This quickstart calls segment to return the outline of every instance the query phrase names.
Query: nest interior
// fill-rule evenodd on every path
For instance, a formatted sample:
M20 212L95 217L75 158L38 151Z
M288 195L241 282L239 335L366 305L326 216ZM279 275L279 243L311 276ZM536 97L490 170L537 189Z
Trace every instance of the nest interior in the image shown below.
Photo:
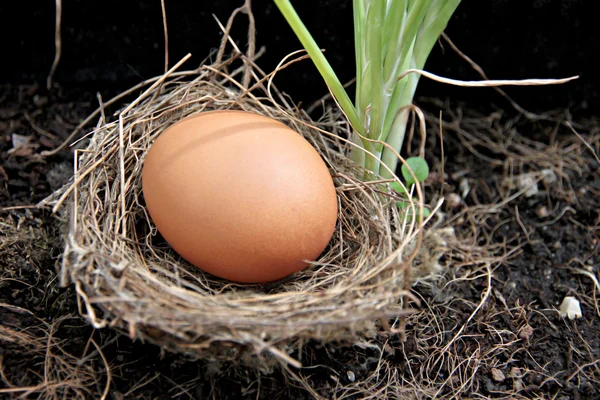
M236 361L264 366L278 362L300 365L290 354L309 339L342 342L372 335L380 328L394 329L401 318L411 312L407 305L409 297L410 261L414 258L422 230L420 226L399 214L394 196L379 180L364 180L366 171L356 166L347 156L349 126L330 109L319 122L314 122L276 89L272 82L276 72L265 74L247 57L238 51L229 58L191 71L169 72L145 83L149 87L110 122L102 112L95 129L76 143L74 176L70 182L43 202L62 214L66 222L65 247L60 268L61 284L75 284L82 314L96 327L108 326L124 331L133 338L151 341L167 349L206 359ZM190 114L217 109L234 109L260 113L283 122L304 136L314 146L330 168L339 200L338 224L333 238L320 258L305 270L274 284L254 285L237 285L204 273L181 258L162 240L145 209L141 185L141 171L147 150L164 129Z

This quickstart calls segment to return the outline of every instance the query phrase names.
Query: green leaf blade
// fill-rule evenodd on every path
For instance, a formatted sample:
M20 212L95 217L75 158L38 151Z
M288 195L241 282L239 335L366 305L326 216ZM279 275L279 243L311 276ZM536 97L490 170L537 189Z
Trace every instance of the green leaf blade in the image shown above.
M369 61L371 65L371 105L369 115L369 138L374 139L379 139L382 134L384 110L383 75L383 70L382 27L385 8L386 4L384 0L372 0L369 4L367 12L367 27L376 27L367 30L367 39L369 46Z
M364 128L362 122L357 113L355 108L346 91L319 47L299 17L289 0L273 0L304 47L331 91L333 95L340 105L341 109L346 115L355 130L364 134Z

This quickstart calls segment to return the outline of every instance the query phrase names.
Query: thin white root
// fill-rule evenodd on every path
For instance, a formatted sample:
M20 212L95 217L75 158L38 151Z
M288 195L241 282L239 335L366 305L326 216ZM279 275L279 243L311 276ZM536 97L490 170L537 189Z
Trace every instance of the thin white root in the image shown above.
M415 69L409 69L402 73L398 78L398 81L411 73L417 73L435 81L461 87L484 87L509 86L533 86L561 84L580 78L578 75L560 79L535 79L513 80L493 80L471 81L464 81L441 77L432 73L423 70Z

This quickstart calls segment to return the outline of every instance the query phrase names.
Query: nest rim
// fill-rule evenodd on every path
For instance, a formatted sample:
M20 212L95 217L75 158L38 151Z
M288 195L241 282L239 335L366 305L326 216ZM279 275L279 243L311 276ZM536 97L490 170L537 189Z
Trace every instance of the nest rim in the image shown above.
M108 123L102 114L95 129L76 142L75 161L77 167L72 181L43 202L63 214L68 223L60 274L62 286L74 283L81 312L95 328L110 326L136 338L152 342L168 350L215 360L237 361L262 368L276 364L301 365L288 354L307 340L351 342L372 336L380 329L397 332L399 321L415 311L406 306L410 301L419 302L410 293L411 263L420 245L423 223L412 223L398 213L393 194L382 189L382 180L364 181L365 170L355 165L346 154L350 129L347 123L340 123L340 115L328 109L325 119L316 122L290 102L273 84L273 78L281 66L270 74L265 74L240 52L235 52L230 58L218 64L203 64L197 70L174 72L185 59L161 76L133 102L117 115L119 119ZM240 285L209 276L195 267L169 270L153 266L143 257L123 257L125 243L135 244L126 234L136 228L126 219L131 207L135 206L150 231L154 229L148 214L139 198L141 174L134 172L143 162L143 153L161 132L152 124L162 119L163 127L196 112L233 108L258 112L281 121L304 136L320 154L332 173L340 203L336 232L328 248L312 266L279 282L255 285ZM368 232L354 243L360 251L352 260L353 267L335 271L335 260L341 257L343 243L351 243L348 232L355 233L357 228ZM204 313L201 325L181 316L193 309L214 307L226 304L208 319ZM145 303L152 299L154 307L136 305L134 310L123 310L136 302L128 288L132 271L141 284L136 288L138 299ZM130 254L154 256L162 250L152 248L151 241L145 238L146 249L130 248ZM172 267L179 262L176 255L163 253L161 261ZM235 76L253 76L253 85L250 91ZM187 109L172 99L174 92L187 99ZM99 213L109 213L114 219L100 221ZM348 212L348 205L364 207L357 213ZM88 220L81 211L82 201L87 202ZM246 318L239 318L240 306L248 311ZM100 192L97 180L108 179ZM155 301L166 294L171 296L167 302ZM170 312L156 312L167 304ZM237 61L242 64L231 72Z

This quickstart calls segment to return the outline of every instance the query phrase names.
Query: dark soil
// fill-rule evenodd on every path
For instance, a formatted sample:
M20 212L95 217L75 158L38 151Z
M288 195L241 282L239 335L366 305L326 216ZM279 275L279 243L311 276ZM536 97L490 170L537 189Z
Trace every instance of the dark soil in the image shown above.
M434 135L430 135L430 164L435 166L427 187L429 194L461 194L465 178L470 189L459 203L447 202L441 210L459 235L472 238L472 249L489 249L489 265L469 263L469 254L449 256L442 261L450 267L440 283L415 285L415 291L443 325L441 336L433 334L435 324L424 316L408 320L407 339L382 336L372 342L344 348L308 344L300 358L307 368L296 372L323 398L342 397L363 398L370 389L372 397L393 398L403 393L420 393L420 397L593 399L600 390L600 317L596 289L591 278L576 271L585 270L597 277L600 264L600 186L599 165L590 152L569 131L551 121L532 122L502 117L488 125L510 122L513 131L498 130L504 136L490 139L498 148L481 143L449 128L444 137L445 162L442 176L440 152ZM229 365L190 360L118 334L109 329L94 330L79 315L74 287L58 287L57 267L62 249L59 220L48 211L30 208L66 182L72 172L72 151L68 149L45 159L38 152L56 147L97 104L94 92L55 89L51 94L36 86L5 86L0 89L0 262L0 397L18 397L29 390L31 399L64 395L68 398L100 398L106 389L109 398L170 399L313 398L308 391L279 371L269 375ZM580 160L578 172L567 166L558 180L531 197L519 196L492 212L488 210L517 191L503 187L503 178L548 167L544 156L571 143ZM581 301L583 317L575 320L560 317L556 309L567 294ZM538 149L540 162L520 163L523 148ZM590 144L598 152L598 136L594 123L588 121L580 133L596 132ZM424 390L402 390L402 383L420 381ZM28 143L15 150L14 134L30 137ZM374 380L372 373L384 363L388 371ZM490 270L492 287L487 287L486 268ZM437 115L437 105L424 105ZM444 357L434 362L436 351ZM56 366L47 375L48 365Z

